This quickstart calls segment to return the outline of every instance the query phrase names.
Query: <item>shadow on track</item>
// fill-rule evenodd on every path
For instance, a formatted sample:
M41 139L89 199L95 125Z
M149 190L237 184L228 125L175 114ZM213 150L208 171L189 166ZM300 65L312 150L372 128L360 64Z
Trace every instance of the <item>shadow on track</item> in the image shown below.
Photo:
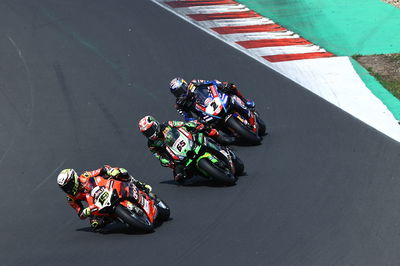
M193 177L187 180L186 180L184 184L180 184L173 180L168 180L159 182L160 184L164 184L177 186L188 187L206 187L223 188L227 188L235 186L237 184L230 186L225 185L206 178L202 176L193 176ZM239 179L242 177L248 175L245 173L239 177Z
M107 225L99 230L95 231L90 227L86 226L86 227L76 229L75 231L82 232L97 234L117 234L136 235L145 235L150 234L155 232L143 232L133 229L129 228L129 227L122 223L117 222L113 222L113 223ZM158 221L154 223L154 229L156 229L166 222L172 221L174 219L171 217L169 217L168 220L161 222Z

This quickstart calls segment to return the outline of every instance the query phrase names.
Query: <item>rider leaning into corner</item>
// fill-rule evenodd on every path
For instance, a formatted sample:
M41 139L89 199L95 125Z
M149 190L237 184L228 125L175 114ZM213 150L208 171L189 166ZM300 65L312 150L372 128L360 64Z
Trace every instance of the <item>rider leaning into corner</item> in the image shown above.
M150 193L152 189L149 185L139 181L130 176L125 168L113 167L106 165L104 167L91 171L86 171L79 176L74 169L65 169L60 172L57 178L57 182L59 186L67 195L68 202L72 208L74 208L80 219L85 219L90 216L90 224L93 230L97 230L103 227L107 224L111 222L102 217L90 215L94 210L95 206L89 206L85 208L81 202L86 201L89 196L91 191L94 187L96 183L94 177L100 176L106 179L111 178L122 181L132 181L138 189L145 191L146 193Z
M160 162L163 167L169 167L173 169L174 180L181 184L185 181L183 180L190 178L189 174L184 171L184 165L180 164L172 159L166 149L165 142L166 141L163 132L165 130L168 128L178 128L182 127L191 133L203 132L208 136L212 138L218 138L219 134L215 129L211 129L206 127L201 123L195 120L189 122L175 121L169 121L165 123L160 123L153 117L148 115L142 118L139 122L139 128L143 135L148 138L148 148L153 154Z
M218 80L203 80L195 79L188 83L182 78L176 77L170 81L170 90L172 94L176 97L176 103L175 107L179 113L184 117L185 121L190 121L198 119L201 119L204 115L199 111L195 107L196 101L200 101L196 92L196 88L203 86L216 85L218 90L223 93L230 95L235 95L241 99L245 103L245 107L239 106L234 107L239 111L247 118L248 117L249 109L255 108L255 104L254 101L245 98L234 83L222 82ZM225 144L232 144L236 142L235 137L227 136L222 133L220 137L219 142Z

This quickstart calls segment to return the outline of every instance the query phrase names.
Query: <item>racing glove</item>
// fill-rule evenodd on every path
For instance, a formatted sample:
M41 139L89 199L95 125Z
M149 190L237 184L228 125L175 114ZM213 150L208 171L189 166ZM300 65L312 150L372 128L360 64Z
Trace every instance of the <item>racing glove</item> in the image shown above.
M79 213L80 220L81 219L86 219L89 215L90 217L91 211L89 207L88 207L84 209Z
M247 99L246 99L245 103L246 107L251 108L255 108L255 102L251 100Z
M251 108L255 108L255 102L249 99L244 98L244 97L237 88L236 84L225 82L222 83L221 91L225 93L231 94L235 94L236 95L245 103L246 107Z
M207 133L209 135L207 136L214 137L218 137L219 135L219 133L216 129L210 128Z
M195 130L199 132L205 132L210 136L218 135L218 133L215 129L211 128L211 126L206 124L205 122L199 119L191 122L195 123Z
M196 121L197 123L197 125L195 129L198 131L202 131L205 127L205 125L201 123Z
M117 180L125 181L129 179L129 175L127 170L124 168L106 168L107 172L106 174L111 178L113 178Z
M234 93L237 88L235 84L226 82L223 82L221 87L220 90L224 93Z
M117 177L120 173L120 170L117 168L107 168L107 175L113 178Z
M145 191L146 193L150 193L152 191L152 187L149 185L143 182L137 181L135 181L134 184L141 190Z
M159 159L160 163L163 167L167 167L174 168L174 164L173 161L172 161L157 154L155 156Z
M219 132L215 129L211 127L211 126L207 124L203 121L199 119L199 120L191 121L196 123L196 125L195 130L199 132L203 132L207 134L208 136L213 137L217 137L219 134Z

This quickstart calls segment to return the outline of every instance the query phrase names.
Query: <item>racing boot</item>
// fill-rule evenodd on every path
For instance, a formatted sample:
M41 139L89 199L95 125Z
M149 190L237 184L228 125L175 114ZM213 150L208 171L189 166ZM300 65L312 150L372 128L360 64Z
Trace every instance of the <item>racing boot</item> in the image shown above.
M113 222L113 218L109 217L102 217L96 216L98 217L92 216L89 221L92 229L93 231L98 232L102 230L105 226Z
M188 176L183 165L179 164L175 164L175 166L173 170L173 173L174 179L179 185L183 185L185 181L188 177Z
M90 222L90 225L93 231L98 231L105 226L104 220L99 217L92 217L89 222Z

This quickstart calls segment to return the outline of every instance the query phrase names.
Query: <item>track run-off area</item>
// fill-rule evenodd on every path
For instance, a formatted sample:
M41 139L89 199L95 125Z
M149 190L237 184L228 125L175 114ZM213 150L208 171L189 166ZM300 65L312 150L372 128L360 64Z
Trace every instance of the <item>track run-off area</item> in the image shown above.
M1 181L0 265L113 265L120 263L135 265L394 265L400 264L400 193L400 144L389 138L260 63L177 17L149 0L93 1L55 1L1 0L0 5L0 150ZM245 96L256 101L257 108L268 125L270 133L259 147L233 147L246 165L246 174L233 187L220 187L201 179L194 180L187 186L177 186L172 180L171 170L162 167L147 149L146 140L139 132L137 124L142 115L151 114L162 121L180 119L173 106L174 99L168 89L169 80L175 77L228 80L237 84ZM171 218L150 234L130 233L115 226L103 234L91 232L87 221L81 221L67 203L65 195L57 186L56 177L62 168L75 168L78 172L98 168L104 164L125 167L137 178L150 184L156 193L171 206Z

